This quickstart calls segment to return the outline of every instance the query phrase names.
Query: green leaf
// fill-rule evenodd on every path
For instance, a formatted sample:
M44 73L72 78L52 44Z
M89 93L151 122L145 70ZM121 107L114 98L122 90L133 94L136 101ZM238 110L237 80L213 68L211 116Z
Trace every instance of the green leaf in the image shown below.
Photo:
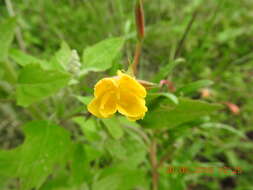
M201 117L209 114L222 108L222 106L218 104L211 104L203 101L187 99L188 98L179 98L179 104L177 105L171 103L171 101L166 98L161 99L163 100L155 101L148 106L151 107L147 113L144 119L140 121L141 125L152 128L163 128L165 127L170 128L175 127L181 124L192 121Z
M61 45L60 49L58 50L52 58L48 65L45 66L49 69L53 69L61 71L66 71L69 69L67 68L70 62L72 54L71 48L69 46L66 42L62 42Z
M8 52L14 37L16 24L16 20L15 18L11 18L4 21L5 22L0 23L0 61L5 61L7 60Z
M78 124L81 128L82 131L84 135L88 140L92 142L96 141L100 141L101 139L100 135L99 134L99 130L97 128L96 121L93 119L92 118L87 120L83 117L76 117L72 119L74 120L73 121Z
M213 84L213 81L209 80L198 80L200 81L193 82L189 84L188 84L181 88L176 91L177 94L182 94L186 95L196 91L202 88L207 87Z
M126 161L127 162L123 164L128 168L136 168L142 163L146 162L147 160L148 147L144 142L142 138L139 134L136 134L136 132L131 130L127 130L127 135L119 140L112 139L108 139L105 143L105 147L107 150L111 155L114 160Z
M17 148L13 150L0 152L0 158L7 157L4 159L11 163L6 171L7 173L12 171L12 177L16 177L20 178L20 185L22 190L38 189L53 171L55 165L65 165L68 157L67 156L71 146L70 136L68 132L64 129L58 126L47 121L35 121L27 123L24 127L25 141L22 145ZM5 169L0 172L5 173ZM3 155L4 152L7 155Z
M117 38L113 38L107 39L92 46L84 50L83 57L83 62L81 74L85 74L90 71L98 71L96 72L103 71L109 69L112 65L114 59L116 58L120 51L124 43L124 39L119 37Z
M85 105L88 105L91 101L93 98L92 96L76 96L76 97L79 101Z
M73 153L73 158L71 167L72 169L72 176L71 174L72 179L72 183L78 185L82 184L85 180L86 174L89 170L87 161L85 152L82 144L74 144Z
M113 118L103 119L102 120L106 127L109 132L113 138L118 139L119 139L123 136L124 132L121 125L120 126L120 122L117 117L111 117Z
M0 79L2 79L4 75L4 71L0 68Z
M54 71L46 70L42 69L39 65L30 64L30 65L25 66L20 72L18 79L17 92L17 101L18 105L25 106L27 106L33 103L40 101L49 96L57 92L62 88L68 85L68 83L70 80L70 75L67 73L62 72L58 71Z
M143 187L145 184L145 173L143 170L139 169L131 169L123 168L119 167L115 167L106 169L105 173L107 174L93 184L92 189L97 190L109 190L107 189L114 190L123 190L138 189L135 187Z
M18 64L22 66L24 66L30 64L41 64L41 66L42 66L46 64L45 61L39 59L35 57L25 53L17 49L12 49L10 52L10 58L12 59Z
M173 94L166 92L167 93L160 92L162 93L149 93L147 99L148 102L153 101L155 99L160 98L158 97L166 98L172 102L172 103L177 104L179 103L179 101L177 97Z
M225 124L217 123L213 123L207 122L209 123L205 123L201 125L201 127L206 128L211 128L213 130L214 128L219 129L223 129L230 132L235 134L242 138L245 138L245 136L243 132L235 128L234 128L231 126Z

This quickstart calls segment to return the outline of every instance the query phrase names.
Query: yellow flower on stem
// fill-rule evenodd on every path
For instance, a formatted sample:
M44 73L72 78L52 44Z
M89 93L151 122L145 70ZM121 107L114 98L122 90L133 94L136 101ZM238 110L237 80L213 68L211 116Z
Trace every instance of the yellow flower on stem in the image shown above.
M134 121L143 118L148 109L145 105L146 89L136 80L132 77L119 71L118 70L117 76L108 78L101 79L95 86L94 93L94 99L89 103L88 108L89 112L99 118L108 118L118 111L120 113L126 116L130 120Z

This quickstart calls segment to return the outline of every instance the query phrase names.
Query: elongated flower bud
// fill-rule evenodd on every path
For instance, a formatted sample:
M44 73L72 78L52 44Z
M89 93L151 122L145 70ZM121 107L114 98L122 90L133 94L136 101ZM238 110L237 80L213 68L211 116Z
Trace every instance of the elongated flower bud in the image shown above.
M143 40L145 35L145 26L144 13L143 4L143 0L137 0L135 11L135 15L136 21L137 32L139 40Z

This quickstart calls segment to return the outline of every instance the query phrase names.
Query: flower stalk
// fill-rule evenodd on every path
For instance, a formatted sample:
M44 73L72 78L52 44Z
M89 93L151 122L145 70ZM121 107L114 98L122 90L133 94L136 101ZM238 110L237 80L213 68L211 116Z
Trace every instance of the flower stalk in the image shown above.
M135 50L134 61L132 66L133 72L136 76L137 72L137 69L140 59L142 47L143 42L145 35L145 21L143 5L143 0L137 0L137 1L135 9L135 17L137 33L137 41L138 39Z

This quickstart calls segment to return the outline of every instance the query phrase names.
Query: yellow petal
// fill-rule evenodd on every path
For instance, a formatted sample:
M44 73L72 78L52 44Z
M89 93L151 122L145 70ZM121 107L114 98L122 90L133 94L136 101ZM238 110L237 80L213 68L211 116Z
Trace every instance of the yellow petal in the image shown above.
M138 119L143 119L145 115L145 112L144 114L137 117L128 117L127 116L128 120L133 121L140 120Z
M105 118L107 118L113 115L117 110L117 104L116 93L110 92L112 93L106 93L103 97L101 101L100 107L99 110L100 114Z
M118 75L119 77L118 81L119 85L119 89L120 91L125 90L123 91L128 91L142 98L144 98L146 95L146 89L136 80L130 76L126 74L124 74L120 71L118 71Z
M120 96L120 98L118 102L118 108L117 108L120 113L130 118L136 119L143 118L145 114L146 111L147 113L147 108L145 105L145 101L144 99L139 97L132 93L130 93L126 91L121 91Z
M95 86L95 91L94 93L95 97L99 97L103 96L106 93L110 91L116 91L118 87L118 85L115 78L105 78L97 82L97 84Z
M94 98L88 105L88 111L94 115L99 118L103 118L104 117L100 114L99 110L101 102L101 98Z

